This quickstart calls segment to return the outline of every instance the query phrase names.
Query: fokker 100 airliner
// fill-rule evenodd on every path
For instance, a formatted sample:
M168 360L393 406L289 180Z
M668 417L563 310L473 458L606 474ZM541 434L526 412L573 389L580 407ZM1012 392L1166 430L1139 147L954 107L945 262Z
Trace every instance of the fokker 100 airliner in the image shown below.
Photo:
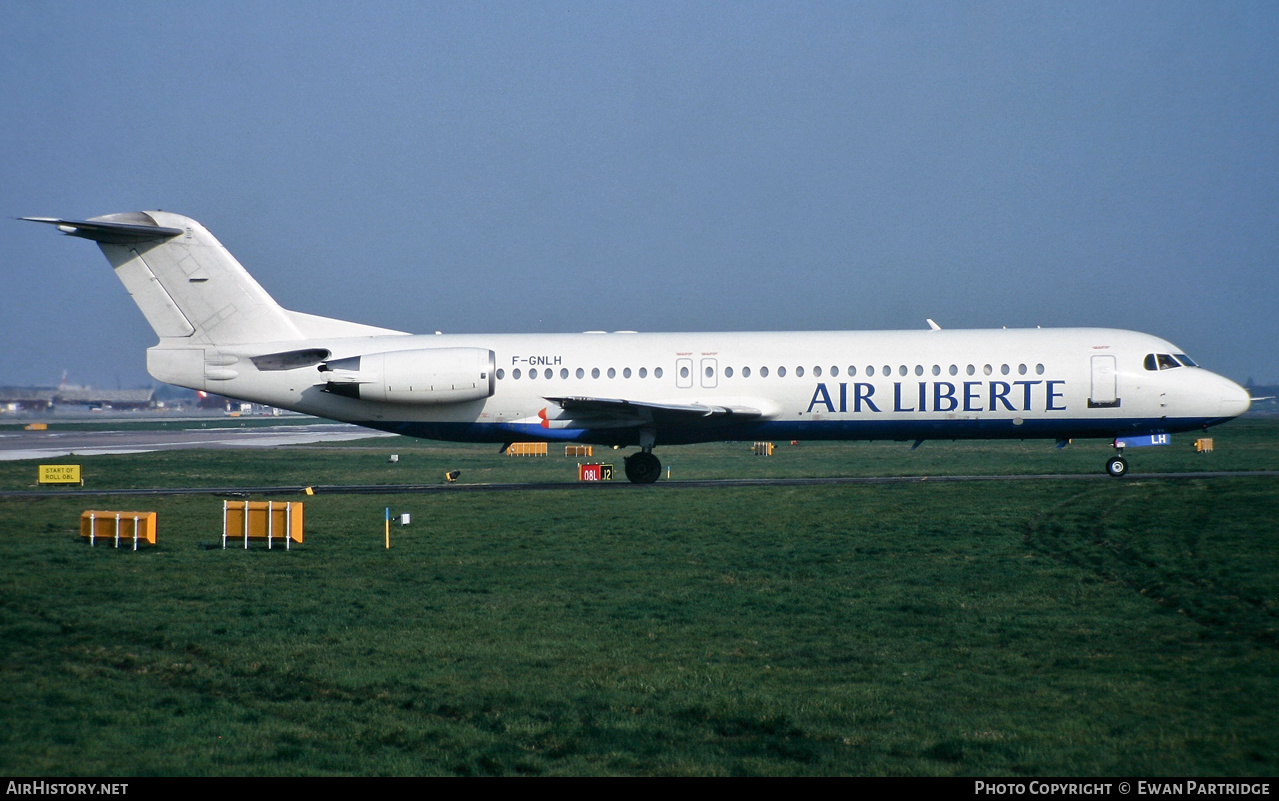
M1173 432L1202 429L1238 417L1251 403L1244 387L1198 366L1175 346L1158 337L1130 331L1097 328L948 330L886 331L687 333L596 332L547 335L418 335L286 310L276 303L227 250L197 221L177 214L155 211L113 214L82 221L37 217L25 218L97 242L160 340L146 352L149 373L164 382L395 433L439 440L504 443L527 440L639 447L624 460L627 477L636 484L656 482L661 468L654 446L730 440L875 440L1112 438L1117 452L1105 464L1111 476L1125 475L1124 447L1167 443Z

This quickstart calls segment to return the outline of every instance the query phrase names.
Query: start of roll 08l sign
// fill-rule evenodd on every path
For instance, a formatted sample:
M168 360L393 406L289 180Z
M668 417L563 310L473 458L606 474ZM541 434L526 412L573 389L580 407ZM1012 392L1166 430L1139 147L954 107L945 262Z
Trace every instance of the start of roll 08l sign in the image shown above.
M81 465L39 465L38 483L43 484L83 484Z

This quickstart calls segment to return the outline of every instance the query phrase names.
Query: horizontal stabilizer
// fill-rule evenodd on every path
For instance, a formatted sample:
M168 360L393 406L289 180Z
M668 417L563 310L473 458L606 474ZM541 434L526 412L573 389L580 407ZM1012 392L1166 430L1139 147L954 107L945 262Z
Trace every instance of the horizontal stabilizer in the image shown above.
M41 217L24 217L19 219L53 225L66 234L108 244L124 244L165 239L184 234L183 229L158 226L149 216L142 213L133 213L126 215L109 215L116 217L129 217L129 222L108 221L104 219L83 221Z

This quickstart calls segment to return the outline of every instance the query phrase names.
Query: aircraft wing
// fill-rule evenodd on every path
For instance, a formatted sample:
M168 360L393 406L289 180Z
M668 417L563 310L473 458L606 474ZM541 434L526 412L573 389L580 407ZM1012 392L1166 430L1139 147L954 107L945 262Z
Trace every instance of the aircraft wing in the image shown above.
M761 409L745 406L661 403L620 399L585 397L547 397L545 399L559 406L563 413L555 417L544 416L543 426L558 428L615 428L665 423L721 425L755 419L766 416Z

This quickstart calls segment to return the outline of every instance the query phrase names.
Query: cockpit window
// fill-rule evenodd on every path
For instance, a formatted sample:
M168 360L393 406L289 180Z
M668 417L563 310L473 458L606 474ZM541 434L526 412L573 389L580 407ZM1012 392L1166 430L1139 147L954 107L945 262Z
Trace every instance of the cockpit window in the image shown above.
M1178 354L1176 358L1170 354L1149 354L1144 358L1143 365L1147 371L1165 370L1178 368L1183 365L1190 366L1195 366L1193 362L1182 354Z

